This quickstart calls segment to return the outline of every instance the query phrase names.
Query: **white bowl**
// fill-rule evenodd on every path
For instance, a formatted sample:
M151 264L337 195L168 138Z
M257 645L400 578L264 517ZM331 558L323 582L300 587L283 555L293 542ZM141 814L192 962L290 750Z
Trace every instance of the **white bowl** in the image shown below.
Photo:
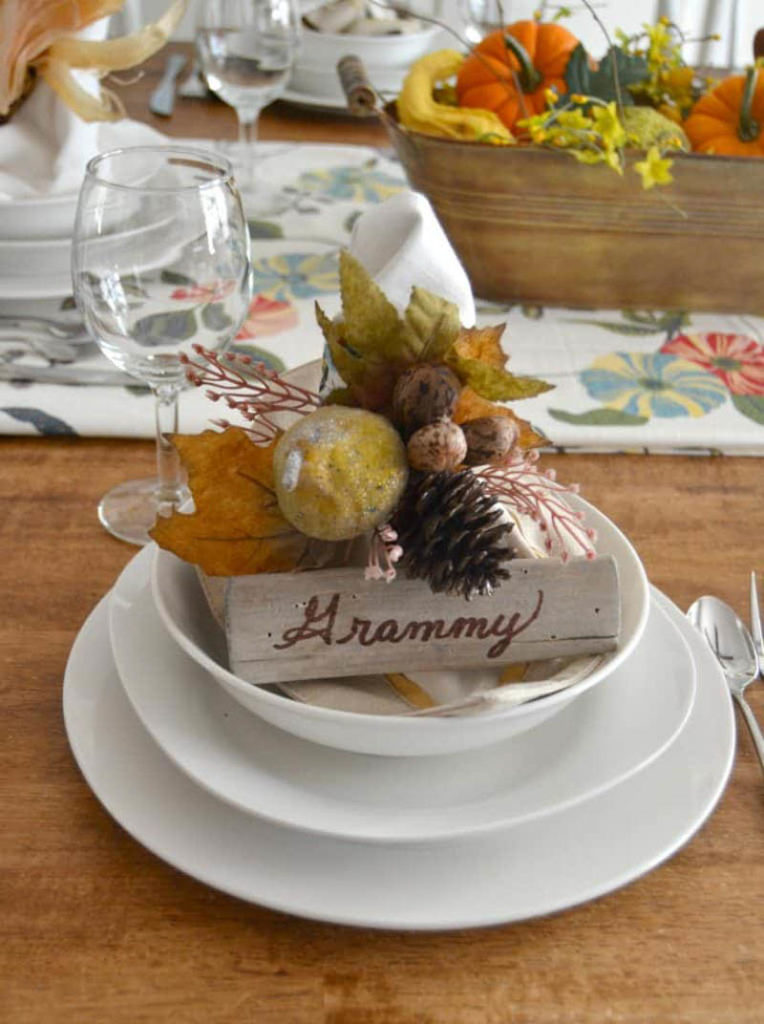
M409 715L373 715L330 709L299 702L242 680L227 669L225 637L212 615L193 566L160 549L156 549L152 574L153 597L165 627L181 648L243 707L283 730L320 744L361 753L393 756L440 755L484 746L531 729L559 711L586 690L603 681L634 650L644 630L649 610L649 591L646 573L632 545L610 520L577 497L586 514L587 523L598 531L597 553L614 556L618 567L621 602L621 633L617 649L600 660L590 675L565 689L526 704L480 714L448 717L413 717Z
M361 59L370 83L380 92L398 92L409 68L419 57L441 45L442 28L428 25L421 31L403 35L370 37L357 35L323 33L305 28L302 35L302 47L289 82L289 89L295 92L335 101L345 101L337 71L337 63L344 56L353 54Z
M71 238L78 199L78 192L68 194L40 197L31 197L13 200L0 200L0 240L15 239L19 240L65 238Z

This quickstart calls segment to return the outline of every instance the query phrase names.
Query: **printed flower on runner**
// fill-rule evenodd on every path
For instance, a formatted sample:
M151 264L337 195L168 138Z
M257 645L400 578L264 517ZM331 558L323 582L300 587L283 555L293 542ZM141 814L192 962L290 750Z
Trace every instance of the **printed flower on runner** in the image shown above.
M402 191L404 187L404 181L375 168L376 160L359 166L344 166L306 172L299 177L298 184L300 189L313 194L327 196L333 199L378 203Z
M694 334L680 334L663 344L661 352L673 354L697 365L718 377L733 394L764 395L764 347L753 338L733 333L710 332Z
M267 297L281 301L312 298L322 294L336 292L339 286L338 263L337 253L333 251L319 254L294 253L278 255L253 261L253 290Z
M190 300L198 300L205 303L220 301L230 293L236 285L231 281L216 281L209 284L191 284L177 288L169 295L172 299L181 301Z
M613 352L597 358L588 369L581 372L580 379L589 394L605 405L631 414L652 417L704 416L726 400L727 392L722 382L693 363L668 353Z
M298 325L299 319L297 311L292 302L273 299L258 293L252 300L248 315L236 337L239 341L262 336L276 334L290 329Z

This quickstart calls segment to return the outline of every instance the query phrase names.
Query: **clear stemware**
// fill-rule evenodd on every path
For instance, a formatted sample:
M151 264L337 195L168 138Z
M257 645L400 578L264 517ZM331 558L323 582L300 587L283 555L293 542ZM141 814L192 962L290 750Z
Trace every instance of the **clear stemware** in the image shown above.
M72 271L75 300L94 339L113 363L150 386L155 397L158 478L123 483L109 492L98 505L101 522L112 534L131 543L144 544L158 514L167 515L188 498L177 455L167 435L178 431L178 396L186 381L180 357L196 343L222 351L234 338L246 316L251 295L250 236L230 163L223 157L185 147L147 146L113 150L90 160L79 197L72 247Z
M235 110L239 129L239 141L232 153L237 175L248 212L258 215L276 214L287 207L288 201L278 189L268 182L259 163L257 149L258 123L261 110L284 93L299 49L300 19L296 0L200 0L197 13L196 47L200 65L210 89Z
M471 45L477 45L488 33L513 21L515 13L515 0L459 0L459 6L465 39Z

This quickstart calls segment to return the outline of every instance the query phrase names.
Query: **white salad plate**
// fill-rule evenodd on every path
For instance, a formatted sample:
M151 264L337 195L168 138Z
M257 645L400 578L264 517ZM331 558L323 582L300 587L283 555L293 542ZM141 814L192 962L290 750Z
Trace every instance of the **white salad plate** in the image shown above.
M65 672L63 706L69 742L86 781L107 810L137 841L183 872L221 891L277 910L338 923L394 929L439 930L490 925L525 919L571 907L623 886L660 864L690 839L711 812L724 789L732 764L735 734L730 697L717 662L678 609L654 590L652 600L667 612L690 647L699 677L696 698L684 729L662 755L618 785L572 807L522 824L453 842L381 844L310 835L240 811L196 785L165 756L135 715L119 681L109 643L107 599L102 600L86 621L73 646Z
M664 610L653 602L645 635L632 655L600 686L590 690L549 721L528 732L478 750L428 758L371 756L331 748L299 739L248 713L172 640L162 624L153 601L150 582L151 550L146 548L129 563L110 594L109 619L112 653L125 691L140 720L169 758L198 784L241 809L277 823L316 833L371 842L411 842L453 838L523 823L562 810L615 786L659 756L677 737L689 716L695 693L695 667L687 644Z

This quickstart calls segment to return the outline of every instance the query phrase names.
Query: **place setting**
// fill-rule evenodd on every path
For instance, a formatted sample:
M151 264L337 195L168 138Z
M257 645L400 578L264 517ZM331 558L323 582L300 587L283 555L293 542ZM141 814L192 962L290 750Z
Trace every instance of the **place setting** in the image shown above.
M323 357L282 374L224 347L249 304L233 245L214 292L231 322L213 321L210 339L156 352L155 364L175 391L180 373L208 399L210 422L197 433L172 432L172 480L188 479L182 490L169 488L145 544L89 616L71 650L64 681L64 716L71 749L90 787L116 821L157 856L208 885L252 902L320 920L382 928L442 930L521 920L574 906L633 881L671 856L702 826L723 792L733 761L735 734L729 692L715 656L684 614L649 583L638 554L616 525L543 468L542 439L514 399L547 388L546 381L509 371L500 324L477 326L472 292L452 248L442 240L425 285L418 282L419 254L440 230L427 203L406 197L420 230L398 236L397 255L377 267L364 244L368 225L362 217L349 248L340 254L338 311L331 317L317 307ZM116 167L85 186L74 264L86 278L80 308L109 329L113 348L135 359L119 290L96 289L100 252L111 252L110 231L92 237L83 227L103 205L99 178L114 178ZM130 293L144 301L163 259L189 247L166 230L134 260ZM367 217L390 220L384 203ZM226 225L238 225L235 199Z
M139 122L109 118L113 101L90 75L104 28L49 53L82 78L56 89L30 87L4 127L10 147L0 183L0 387L10 428L73 436L155 437L157 475L120 483L101 498L96 515L108 534L138 549L78 630L65 667L63 713L69 745L86 783L117 823L158 858L214 889L297 916L379 929L444 930L519 921L571 908L629 884L670 859L706 823L725 789L736 751L731 691L761 745L743 690L760 674L761 627L751 639L706 599L684 612L651 582L636 548L619 526L544 464L547 452L761 452L761 309L722 294L721 313L691 301L699 270L690 261L680 297L693 309L669 309L656 253L631 305L621 272L636 258L628 236L614 248L608 274L590 280L585 261L550 250L545 206L530 225L496 163L517 140L496 111L480 112L492 145L462 150L478 116L459 100L475 74L474 55L434 49L442 27L428 19L388 36L369 22L357 46L379 88L398 98L375 111L395 152L345 145L257 143L259 111L278 97L338 103L337 35L355 27L344 4L303 12L294 3L266 5L265 26L214 1L200 5L194 27L198 62L209 88L236 111L240 141L171 139ZM614 174L593 204L574 195L565 229L580 230L584 207L613 230L610 200L628 217L658 216L640 197L636 215ZM119 67L136 65L168 38L184 12L177 0L147 35L127 36ZM520 156L553 187L563 155L535 143L556 138L551 107ZM706 223L691 190L679 197L690 226L670 223L673 245ZM599 110L602 84L566 35L566 53ZM556 29L520 21L512 53L535 34ZM646 193L668 169L654 161L641 173ZM627 167L617 146L602 173ZM513 247L537 245L525 263ZM542 265L550 288L535 290Z

